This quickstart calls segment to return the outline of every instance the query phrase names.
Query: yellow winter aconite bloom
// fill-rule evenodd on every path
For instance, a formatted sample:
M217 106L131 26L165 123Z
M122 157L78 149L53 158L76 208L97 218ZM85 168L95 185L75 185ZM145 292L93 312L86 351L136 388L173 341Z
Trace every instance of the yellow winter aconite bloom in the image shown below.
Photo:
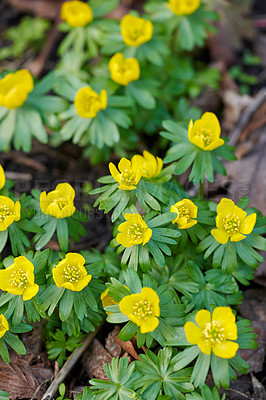
M122 36L125 43L129 46L134 46L136 47L148 41L152 38L153 30L153 26L151 21L146 20L142 18L137 17L128 14L123 17L120 23L121 31Z
M200 310L196 315L196 321L197 325L191 322L187 322L184 327L187 340L190 344L195 344L200 348L201 352L207 355L211 355L211 349L215 355L222 358L229 359L234 357L239 347L238 343L231 341L237 339L237 326L235 322L235 317L230 307L216 307L213 312L211 318L211 313L207 310Z
M131 161L127 160L126 158L122 158L118 165L119 172L115 166L111 161L109 164L109 168L110 172L113 177L119 184L118 188L124 190L131 190L136 189L136 186L141 178L142 174L142 162L136 154Z
M159 298L157 294L153 289L147 287L143 287L141 293L133 294L124 297L119 303L119 307L121 312L125 315L134 323L140 327L140 332L144 334L144 333L151 332L155 330L159 324L159 320L160 319L156 318L160 316Z
M9 325L7 320L3 314L1 314L0 317L0 338L4 336L5 334L9 329Z
M219 121L214 113L206 112L200 119L195 121L195 124L191 119L188 128L188 135L189 141L197 146L203 150L207 151L211 151L224 144L224 140L220 139L221 129Z
M20 219L21 206L19 202L14 203L11 199L5 196L0 196L0 231L4 231L15 221L19 221Z
M197 224L197 220L194 218L197 218L198 207L190 200L188 199L182 199L184 200L178 202L174 205L171 206L170 211L173 212L177 213L177 217L173 220L172 219L172 224L177 223L179 229L187 229Z
M22 295L24 301L29 300L35 296L39 290L39 286L34 282L34 265L24 256L20 256L14 259L14 263L7 268L0 271L0 289L8 292L15 295Z
M80 291L86 287L90 281L93 276L88 274L84 266L85 262L85 258L81 255L77 253L68 253L64 259L60 261L56 267L52 271L54 280L57 287L63 287L70 290L75 291Z
M3 169L1 165L0 166L0 191L5 185L5 174Z
M74 205L75 191L70 184L66 183L61 183L56 186L56 189L50 192L46 193L45 191L41 193L40 198L40 205L41 209L44 214L50 215L59 219L69 217L74 213L76 209Z
M142 176L146 178L151 178L155 177L159 175L161 171L163 166L163 162L161 158L153 156L152 154L145 150L143 152L143 156L137 155L134 157L138 157L142 164L143 171L142 172Z
M109 68L111 75L112 80L121 85L127 86L131 82L139 79L140 73L140 67L137 58L124 58L123 53L117 53L109 60Z
M113 305L118 304L115 300L111 298L111 296L107 293L109 293L109 289L107 288L103 293L102 292L100 297L102 302L102 304L103 308ZM111 313L112 312L105 311L107 315L110 315Z
M74 1L76 0L68 2L63 3L63 4L61 8L61 18L65 21L71 26L74 27L82 27L86 25L93 20L93 12L90 6L87 4L81 1Z
M123 217L127 220L118 226L118 230L119 232L116 238L117 242L125 247L129 247L140 244L144 245L149 242L149 241L152 236L152 231L147 225L140 214L134 214L126 213Z
M12 73L7 74L4 78L0 80L0 106L7 107L5 108L12 109L17 108L23 105L27 98L29 93L33 90L34 86L33 78L28 70L22 68L22 70Z
M183 15L189 15L193 13L199 8L200 4L200 0L169 0L168 6L171 10L174 13L180 16Z
M96 92L89 86L79 89L76 95L74 102L76 108L77 114L83 118L94 118L101 109L105 109L107 106L107 94L105 90L101 90L100 95Z
M217 212L216 223L217 229L213 229L211 233L214 237L216 241L222 244L226 244L229 239L234 242L240 241L246 238L245 234L246 235L251 233L255 225L257 216L255 212L247 216L247 212L246 212L239 207L230 199L225 198L220 201L217 207Z

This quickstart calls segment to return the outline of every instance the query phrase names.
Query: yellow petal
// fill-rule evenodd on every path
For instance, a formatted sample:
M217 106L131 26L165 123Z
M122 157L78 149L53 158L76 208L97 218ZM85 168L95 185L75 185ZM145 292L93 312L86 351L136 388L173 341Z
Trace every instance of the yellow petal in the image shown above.
M187 229L195 225L196 223L197 225L197 220L190 219L192 220L187 221L186 228Z
M219 121L215 114L210 112L206 112L202 115L201 120L205 127L206 127L212 132L214 139L218 139L219 138L221 133L221 129Z
M229 307L216 307L213 312L212 315L212 321L218 322L219 323L223 326L224 325L230 324L235 322L235 316L233 313L231 308Z
M201 352L207 355L210 355L211 353L211 347L210 343L205 340L201 340L201 341L197 343L198 347L200 348Z
M188 342L192 344L198 344L199 342L202 338L202 332L200 328L190 321L185 323L184 328L186 336Z
M223 198L217 206L217 214L221 213L228 214L233 214L235 205L233 201L231 199Z
M67 253L66 256L66 262L72 265L84 265L85 263L85 259L81 254L77 253Z
M14 218L15 221L19 221L20 220L21 208L21 203L20 205L19 201L17 201L14 206L13 212Z
M220 139L217 139L213 141L207 146L205 148L206 151L211 151L223 145L224 144L224 140L219 138Z
M119 303L119 307L121 312L125 315L133 314L135 310L134 308L135 304L143 299L143 297L140 292L136 294L132 294L124 297Z
M142 334L150 332L152 332L156 329L159 324L159 319L153 316L149 317L147 319L142 321L140 327L140 331Z
M39 290L39 286L35 283L32 285L30 285L25 288L23 292L23 300L25 301L29 300L35 296L38 292Z
M144 245L149 242L149 241L152 236L152 231L149 227L145 232L143 236L143 240L142 244Z
M109 170L112 176L115 180L115 181L120 182L121 178L121 175L114 164L111 161L109 164Z
M198 147L202 149L203 150L205 150L205 147L204 142L202 138L198 136L193 136L191 140L190 141Z
M234 242L238 242L246 238L246 236L241 234L242 233L234 233L230 238L231 241Z
M217 342L216 342L213 348L213 352L216 356L221 358L228 359L232 358L236 355L237 349L238 351L239 346L237 343L230 341L224 341L219 343Z
M225 231L220 229L213 229L212 228L211 233L214 237L216 241L222 244L226 244L229 238L229 234Z
M159 305L160 300L156 292L156 291L151 288L147 287L143 287L141 293L141 295L145 297L145 300L150 301L150 302L153 306L154 307ZM156 316L160 316L160 309L157 308L153 310L153 312Z
M52 216L56 218L59 218L60 216L60 209L58 205L59 204L53 203L49 204L49 205L47 209L47 213Z
M200 328L205 328L207 323L210 323L211 321L211 313L207 310L201 309L203 310L198 311L196 315L196 321Z
M81 279L78 281L76 285L74 285L75 289L73 290L77 291L80 291L84 289L88 284L91 280L92 279L92 275L87 275L85 276Z
M119 171L124 172L126 170L130 170L131 168L131 162L127 159L123 157L120 161L118 165L118 167Z
M75 213L76 209L75 206L69 204L69 205L64 206L62 210L60 211L59 218L66 218L71 216Z
M251 233L255 225L257 217L256 213L251 213L253 214L249 215L246 217L244 219L241 223L240 227L240 231L242 234L246 234L246 235Z
M5 185L5 174L3 169L1 165L0 166L0 191Z

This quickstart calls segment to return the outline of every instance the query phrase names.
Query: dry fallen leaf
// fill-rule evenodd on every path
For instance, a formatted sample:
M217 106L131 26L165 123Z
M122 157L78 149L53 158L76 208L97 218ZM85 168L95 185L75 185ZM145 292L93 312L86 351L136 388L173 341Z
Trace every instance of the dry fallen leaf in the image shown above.
M11 352L11 361L9 365L5 364L0 357L0 390L6 391L10 394L9 398L12 400L30 398L41 399L47 388L48 381L53 377L53 372L51 368L45 364L41 358L34 358L35 364L32 364L33 359L31 355L19 356L13 352Z

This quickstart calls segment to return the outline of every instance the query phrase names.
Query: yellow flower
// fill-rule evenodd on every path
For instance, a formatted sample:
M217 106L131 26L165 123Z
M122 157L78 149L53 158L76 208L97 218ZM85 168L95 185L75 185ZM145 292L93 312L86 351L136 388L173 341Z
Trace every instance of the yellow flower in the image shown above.
M193 218L197 218L198 207L190 200L188 199L182 199L184 200L178 202L174 205L171 206L170 211L176 213L177 213L177 217L172 221L172 224L177 223L179 229L187 229L197 224L197 220Z
M132 15L125 15L120 22L121 32L124 42L129 46L134 46L136 47L148 41L152 38L153 30L153 26L151 22L142 18L136 17Z
M257 214L253 213L247 216L247 213L239 207L237 207L233 201L229 199L224 198L220 202L217 207L217 212L216 223L217 229L213 229L211 233L214 237L216 241L222 244L226 244L229 239L234 242L240 241L246 238L245 234L246 235L250 234L252 231L256 222Z
M200 4L200 0L169 0L168 6L171 10L174 13L180 16L185 15L189 15L193 13L199 8Z
M138 156L133 156L132 160L130 161L125 158L122 158L118 165L119 172L113 163L109 163L109 168L110 172L113 177L119 184L118 188L125 190L131 190L136 189L136 186L141 178L142 174L142 162Z
M3 314L1 314L0 317L0 338L2 338L9 329L9 325L7 320Z
M160 319L156 318L160 316L159 298L157 294L153 289L147 287L143 287L141 293L133 294L124 297L119 303L119 307L121 312L125 315L134 323L140 327L140 332L144 334L144 333L151 332L155 330L159 324L159 320Z
M33 90L34 86L33 78L28 70L22 68L22 70L12 73L7 74L4 78L0 80L0 105L9 109L13 109L19 107L23 105L27 98L29 93Z
M118 304L115 300L111 298L111 296L107 293L109 293L109 289L107 288L103 293L102 292L100 297L102 302L103 309L105 307ZM107 315L109 315L112 313L110 312L105 311Z
M29 300L35 296L39 290L39 286L34 282L34 266L25 256L20 256L14 259L14 263L4 270L0 270L0 289L8 292L15 295L23 295L23 301Z
M211 317L211 313L207 310L200 310L196 315L196 321L197 325L191 322L187 322L184 327L186 336L189 343L198 345L198 346L203 354L210 355L212 350L215 355L222 358L229 359L234 357L239 347L238 343L231 341L237 339L237 326L235 322L235 317L230 307L216 307L213 312Z
M101 109L105 109L107 106L107 94L105 90L101 90L100 95L93 90L90 86L79 89L76 95L74 102L76 109L78 115L84 118L94 118Z
M125 247L129 247L140 244L144 245L149 242L149 241L152 236L152 231L147 225L140 214L132 214L126 213L123 217L127 220L118 226L118 230L119 232L116 238L117 242Z
M0 196L0 231L4 231L15 221L19 221L20 219L21 206L19 202L14 203L11 199L5 196Z
M59 219L69 217L75 212L74 200L75 196L75 191L70 184L66 183L61 183L57 185L55 190L48 193L42 192L40 196L40 205L41 209L44 214L50 215Z
M5 174L3 169L1 165L0 166L0 191L5 185Z
M137 58L129 58L125 59L122 53L117 53L109 60L109 68L111 75L112 80L121 85L127 86L131 82L139 79L140 73L140 67Z
M85 258L81 255L77 253L68 253L64 259L60 261L56 267L52 271L54 280L57 287L63 287L70 290L75 291L80 291L86 287L91 280L92 276L88 274L84 266L85 262Z
M202 117L193 124L191 119L188 128L188 135L189 141L205 151L210 151L224 144L224 140L220 139L221 129L219 121L214 113L205 112Z
M76 0L78 1L72 1L63 3L61 10L61 18L69 24L70 26L75 27L82 27L86 25L93 20L93 12L90 6L87 4L81 1Z
M153 156L152 154L145 150L143 152L143 156L138 155L134 156L139 158L139 159L142 163L143 173L142 171L142 176L146 178L151 178L155 177L159 175L161 171L163 166L163 162L161 158Z

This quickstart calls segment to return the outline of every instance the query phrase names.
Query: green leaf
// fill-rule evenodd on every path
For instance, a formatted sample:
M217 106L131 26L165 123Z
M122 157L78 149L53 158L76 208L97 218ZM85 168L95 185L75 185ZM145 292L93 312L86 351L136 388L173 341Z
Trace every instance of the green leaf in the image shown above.
M209 369L211 357L208 355L201 353L200 353L197 360L195 366L194 364L193 372L191 378L191 383L193 383L195 387L201 387L204 385Z
M183 16L181 18L178 33L179 31L179 42L182 48L189 51L193 49L195 45L195 40L192 28L189 19Z
M62 297L61 298L59 306L59 314L60 318L62 321L66 321L68 318L72 310L74 300L72 291L70 290L65 290L65 291Z
M26 354L26 350L24 344L19 340L17 336L14 335L9 332L6 332L4 339L7 344L16 351L16 353L20 355L24 355Z
M122 329L119 334L119 339L123 341L127 341L131 339L134 336L138 329L138 326L131 321L129 321Z
M55 217L51 217L51 218L43 227L43 228L45 231L45 233L40 236L35 246L36 250L39 250L43 248L51 239L56 229L57 225L57 221L58 221Z
M0 355L4 362L8 364L10 363L10 359L7 347L2 337L0 340Z
M156 263L162 268L164 267L165 263L165 259L162 252L161 251L157 245L154 241L150 240L147 245L150 251L153 256Z
M219 388L221 384L223 386L222 387L227 389L230 385L229 368L228 360L223 358L217 357L212 353L211 358L211 368L215 385Z
M224 244L224 254L222 264L222 269L227 272L230 273L237 269L237 261L235 243L230 242L229 240L225 246Z
M61 249L65 254L68 250L68 235L69 237L68 230L68 225L66 219L62 218L57 220L56 231L57 229L57 235L58 241Z
M8 230L6 229L5 231L1 231L0 234L0 253L1 253L5 246L8 238Z
M0 133L1 137L0 148L1 151L5 151L10 144L12 140L14 134L16 123L16 109L12 110L9 110L6 114L4 118L0 123Z
M161 226L166 224L172 221L176 217L176 213L169 212L159 215L152 219L148 221L148 226L149 228L153 228Z

